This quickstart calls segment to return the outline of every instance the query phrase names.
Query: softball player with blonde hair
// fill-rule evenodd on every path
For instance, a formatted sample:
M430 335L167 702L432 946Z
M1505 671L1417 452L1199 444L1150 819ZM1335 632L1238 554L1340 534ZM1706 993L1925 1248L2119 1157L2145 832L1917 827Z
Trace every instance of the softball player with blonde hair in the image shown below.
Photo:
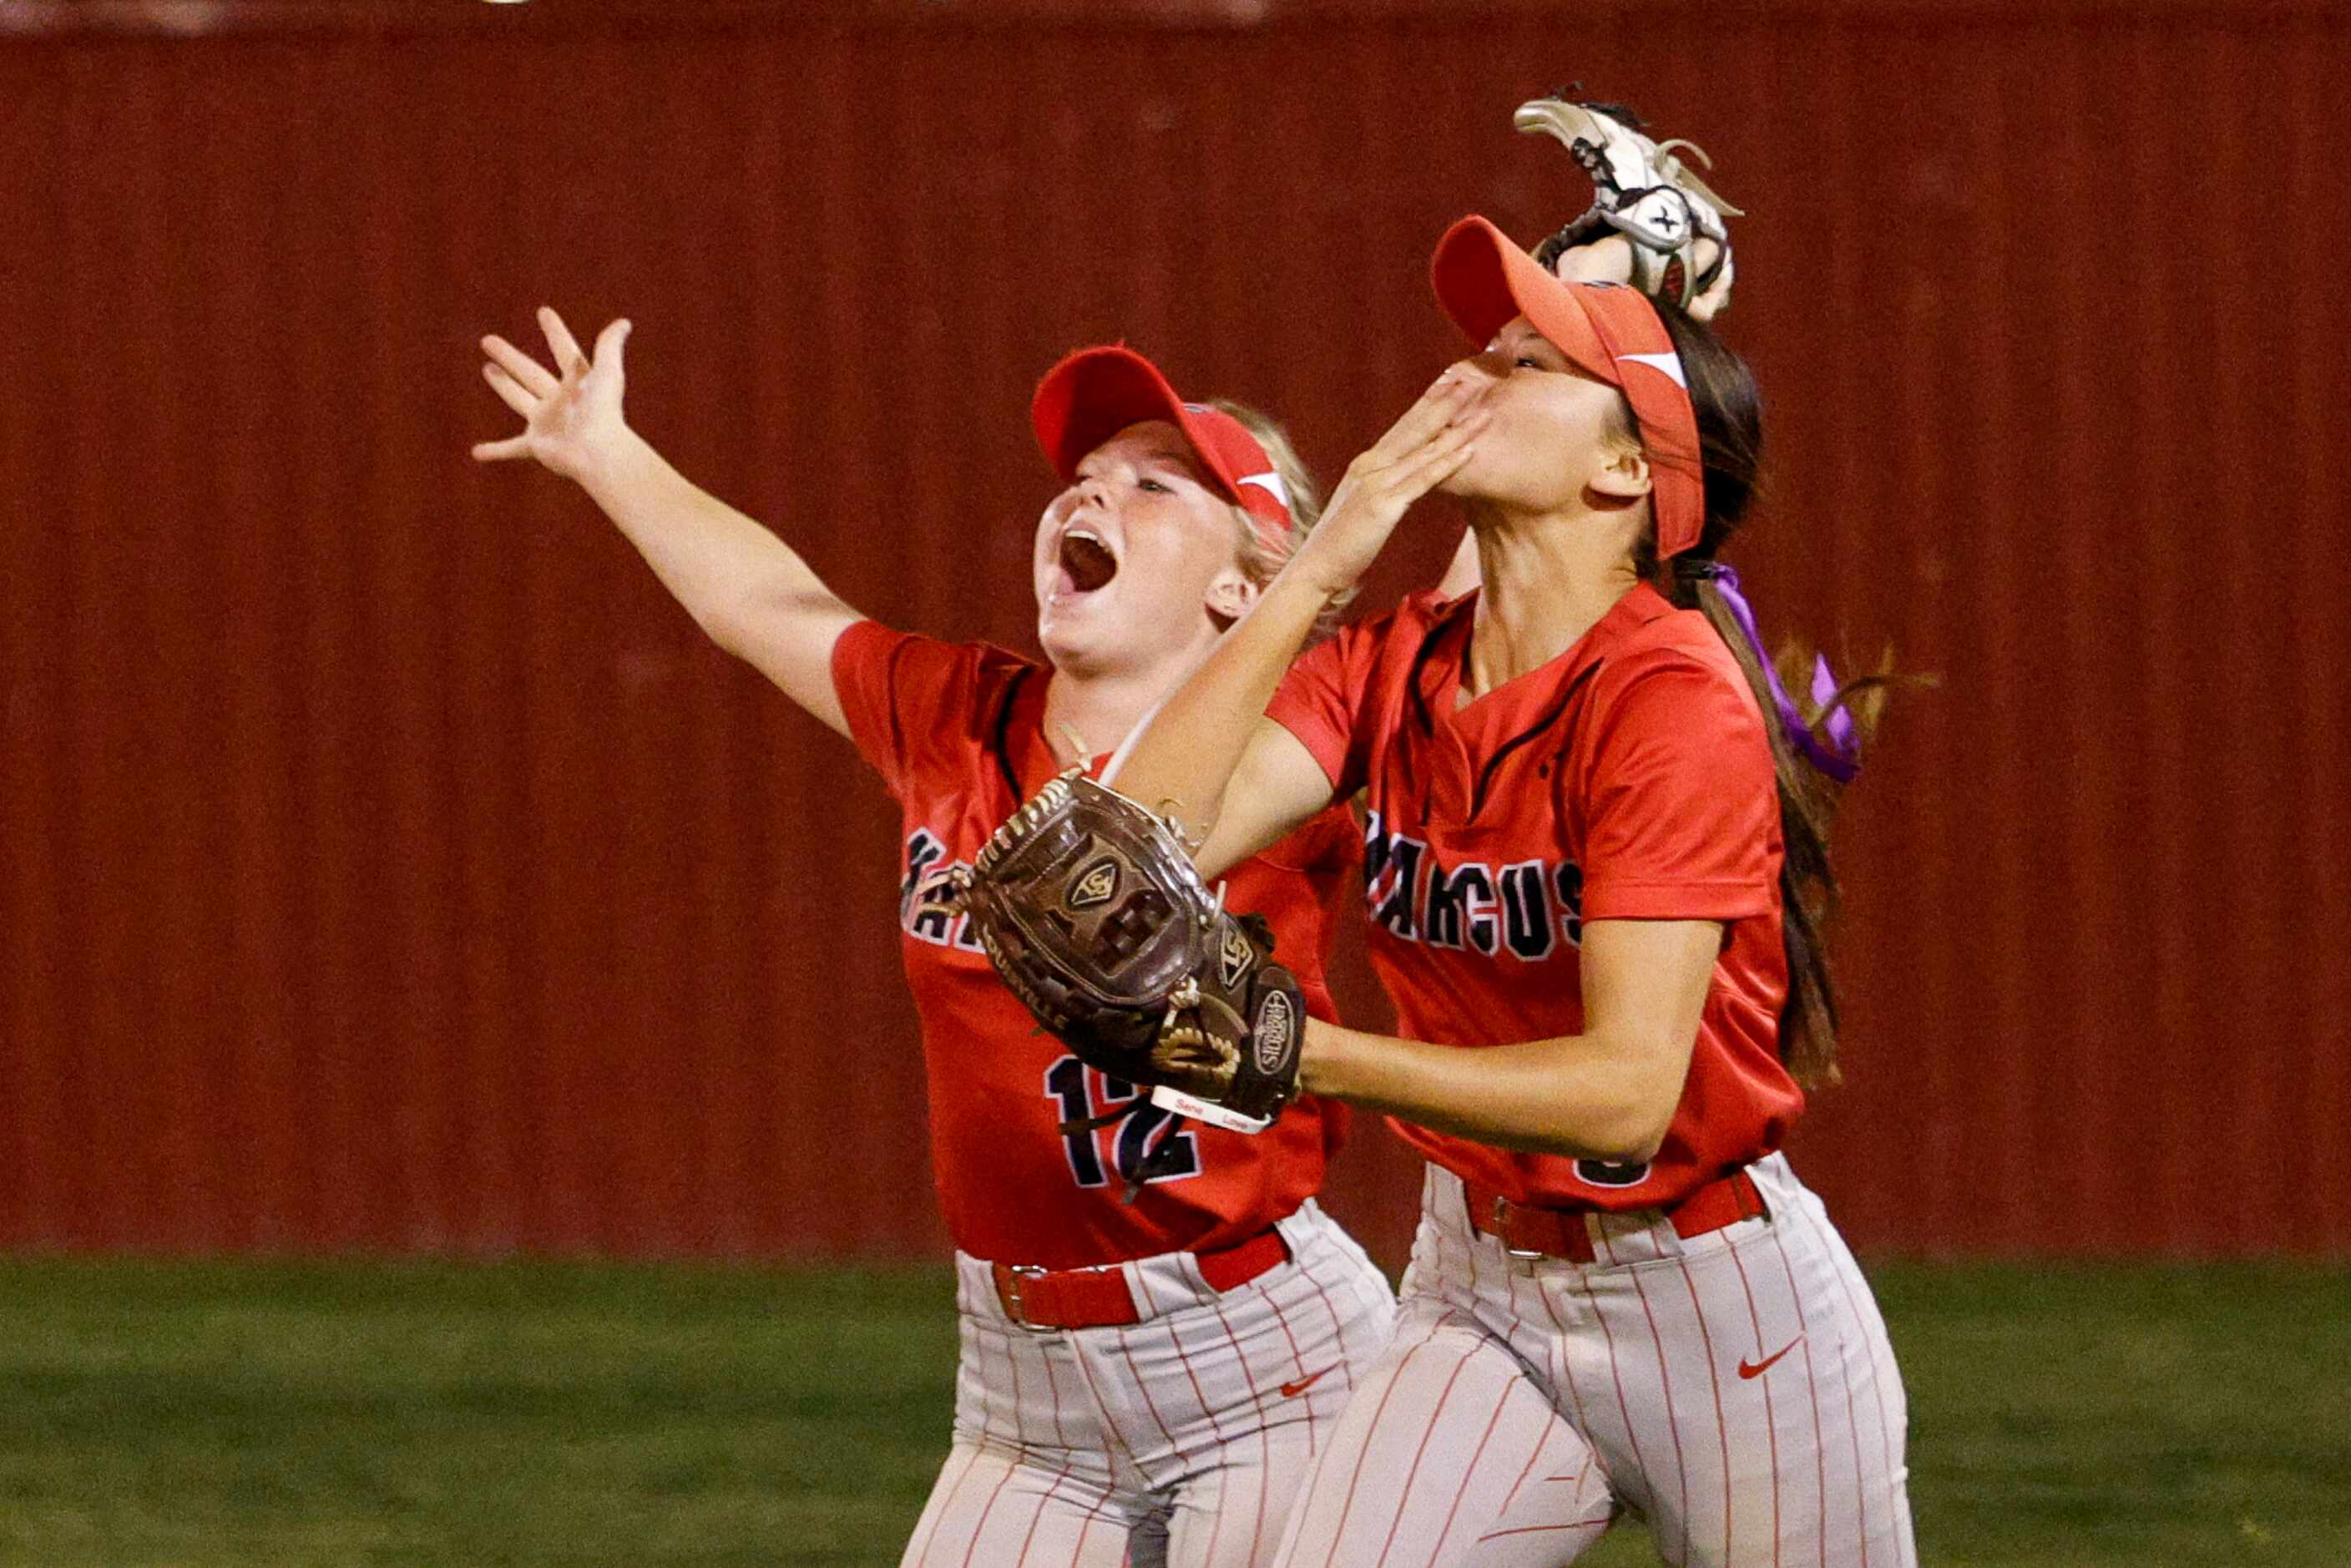
M1027 792L1067 766L1098 760L1247 611L1316 518L1315 491L1278 428L1237 405L1186 402L1142 355L1112 347L1074 353L1043 379L1031 411L1038 440L1063 486L1035 526L1034 580L1044 666L982 644L947 643L884 628L851 609L775 533L692 486L627 425L622 413L626 321L612 322L587 355L554 311L539 312L553 370L496 336L484 339L486 379L527 428L474 449L482 461L528 457L582 486L708 633L856 747L901 803L904 831L899 942L923 1028L934 1173L957 1255L960 1352L953 1449L904 1552L907 1563L1255 1564L1270 1554L1310 1458L1392 1329L1393 1292L1357 1246L1312 1200L1344 1126L1344 1109L1311 1101L1264 1137L1181 1123L1038 1034L935 890ZM1322 967L1357 854L1353 821L1334 808L1234 872L1234 903L1268 915L1325 1017Z

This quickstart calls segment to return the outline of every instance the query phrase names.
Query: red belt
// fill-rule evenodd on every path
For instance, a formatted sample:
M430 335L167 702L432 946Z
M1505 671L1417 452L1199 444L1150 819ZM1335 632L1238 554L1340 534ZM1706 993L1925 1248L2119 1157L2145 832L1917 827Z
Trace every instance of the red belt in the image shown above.
M1005 1312L1014 1322L1031 1328L1068 1329L1133 1324L1143 1321L1123 1270L1116 1265L1061 1270L1003 1264L991 1264L995 1288ZM1205 1282L1221 1295L1259 1277L1288 1260L1290 1252L1277 1228L1269 1228L1234 1246L1194 1254Z
M1594 1262L1595 1254L1586 1209L1563 1209L1518 1205L1496 1190L1464 1181L1468 1212L1474 1228L1501 1241L1513 1255L1551 1257L1583 1263ZM1745 1219L1769 1213L1748 1172L1742 1169L1699 1188L1664 1215L1678 1235L1686 1239L1704 1235Z

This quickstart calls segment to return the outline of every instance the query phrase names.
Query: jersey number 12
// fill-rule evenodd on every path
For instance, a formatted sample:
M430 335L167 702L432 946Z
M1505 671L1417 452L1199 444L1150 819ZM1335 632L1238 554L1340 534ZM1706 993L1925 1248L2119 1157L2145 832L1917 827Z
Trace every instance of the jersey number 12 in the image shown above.
M1172 1113L1146 1102L1107 1130L1114 1132L1113 1169L1123 1178L1139 1168L1153 1150L1167 1145L1159 1155L1150 1184L1183 1179L1200 1173L1196 1140L1190 1129L1160 1135ZM1138 1092L1132 1084L1092 1070L1074 1056L1062 1056L1044 1074L1045 1095L1056 1104L1061 1122L1072 1123L1113 1112L1134 1099ZM1076 1184L1081 1187L1102 1187L1110 1179L1102 1162L1097 1134L1106 1129L1071 1129L1063 1133L1065 1153Z

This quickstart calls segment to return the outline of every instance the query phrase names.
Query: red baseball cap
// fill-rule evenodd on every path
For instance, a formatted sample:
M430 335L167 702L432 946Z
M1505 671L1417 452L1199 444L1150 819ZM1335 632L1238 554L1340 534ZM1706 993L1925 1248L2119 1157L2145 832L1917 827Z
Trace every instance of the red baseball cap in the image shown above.
M1683 364L1651 300L1634 288L1621 285L1569 283L1555 277L1482 216L1468 216L1457 222L1441 239L1432 260L1432 283L1445 313L1481 349L1511 319L1521 315L1577 368L1622 391L1632 408L1643 449L1651 467L1658 556L1669 559L1698 543L1705 517L1702 464L1696 420Z
M1278 542L1286 538L1293 526L1286 487L1269 455L1241 422L1218 409L1182 400L1158 369L1142 355L1121 345L1081 349L1062 359L1042 378L1032 401L1032 425L1043 453L1064 482L1074 480L1079 461L1131 424L1161 420L1177 425L1196 456L1211 487L1249 514L1261 533Z

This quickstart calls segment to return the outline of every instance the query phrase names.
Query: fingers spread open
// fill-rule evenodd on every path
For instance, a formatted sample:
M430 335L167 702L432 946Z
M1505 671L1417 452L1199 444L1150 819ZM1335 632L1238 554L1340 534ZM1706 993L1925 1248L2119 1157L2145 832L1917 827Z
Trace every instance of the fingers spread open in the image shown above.
M482 338L481 346L486 356L501 367L520 384L540 397L550 395L557 389L558 380L533 358L499 336L493 334Z
M608 366L615 372L621 371L623 344L632 327L627 319L616 319L602 329L596 340L595 361L599 367Z
M538 312L538 318L559 373L567 377L583 373L588 367L588 362L576 340L557 312L549 307L541 306Z
M485 379L507 406L527 420L533 416L543 400L532 394L501 366L496 363L486 363L482 367Z

